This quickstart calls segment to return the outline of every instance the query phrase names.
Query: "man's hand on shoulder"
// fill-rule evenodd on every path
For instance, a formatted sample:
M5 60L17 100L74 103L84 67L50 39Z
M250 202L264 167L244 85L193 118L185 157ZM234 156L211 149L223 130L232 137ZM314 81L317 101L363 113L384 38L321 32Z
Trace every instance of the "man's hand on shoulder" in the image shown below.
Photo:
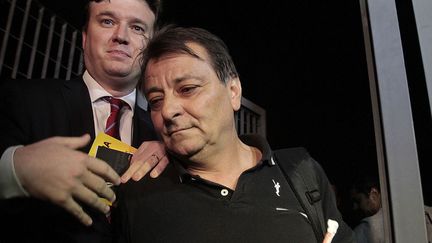
M115 193L107 186L106 182L110 182L116 185L120 184L120 178L116 173L108 164L101 160L91 157L84 153L77 150L90 142L90 135L84 135L80 137L53 137L16 149L14 156L14 165L16 175L25 190L33 197L50 201L55 204L62 207L79 219L84 225L92 225L92 220L82 207L78 202L79 201L95 208L104 213L109 212L109 207L99 198L101 197L113 202L115 199Z
M150 176L154 178L158 177L166 167L169 163L163 143L159 141L146 141L141 144L137 151L133 154L130 167L128 169L122 176L121 179L122 183L126 183L131 178L136 181L141 179L151 170Z

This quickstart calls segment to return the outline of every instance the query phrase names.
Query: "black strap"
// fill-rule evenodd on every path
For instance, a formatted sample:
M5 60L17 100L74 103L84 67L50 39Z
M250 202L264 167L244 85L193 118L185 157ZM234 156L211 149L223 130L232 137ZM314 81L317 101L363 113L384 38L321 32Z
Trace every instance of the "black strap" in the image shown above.
M318 183L315 175L315 171L312 167L312 163L307 163L306 160L311 157L304 148L292 148L274 151L274 155L282 172L286 178L295 195L308 217L311 224L318 243L323 241L325 229L325 224L321 204L321 197L318 188Z

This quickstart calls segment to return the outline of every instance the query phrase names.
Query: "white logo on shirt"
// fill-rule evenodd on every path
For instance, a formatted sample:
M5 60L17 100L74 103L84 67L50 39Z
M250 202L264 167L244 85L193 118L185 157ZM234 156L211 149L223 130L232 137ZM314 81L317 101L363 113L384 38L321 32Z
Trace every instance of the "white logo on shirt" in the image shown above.
M272 180L274 184L275 189L276 191L275 192L277 196L280 196L280 192L279 188L280 190L280 186L279 182L276 182L276 181L272 179Z

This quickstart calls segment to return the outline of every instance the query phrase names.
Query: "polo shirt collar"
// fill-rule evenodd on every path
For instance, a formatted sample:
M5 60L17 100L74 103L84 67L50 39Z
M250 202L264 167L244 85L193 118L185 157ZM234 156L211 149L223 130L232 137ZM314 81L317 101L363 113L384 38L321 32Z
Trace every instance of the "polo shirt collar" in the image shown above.
M270 166L276 165L272 155L272 151L270 146L265 138L259 135L253 134L248 134L246 135L240 135L239 137L241 141L250 146L255 147L261 151L262 155L261 163ZM190 174L183 166L180 161L180 160L169 154L168 155L170 160L179 174L179 178L181 183L186 182L184 181L194 180L200 176L195 176Z
M275 165L274 161L272 157L272 151L270 146L265 138L259 135L253 134L248 134L244 135L241 135L240 138L245 144L258 148L261 151L262 155L262 160L261 158L262 163L265 163L271 166Z

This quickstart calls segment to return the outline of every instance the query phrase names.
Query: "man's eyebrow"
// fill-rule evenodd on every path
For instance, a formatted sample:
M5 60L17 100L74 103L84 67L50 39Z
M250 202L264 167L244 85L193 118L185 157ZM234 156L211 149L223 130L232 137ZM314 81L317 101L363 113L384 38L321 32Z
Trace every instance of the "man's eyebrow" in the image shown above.
M144 26L145 30L148 30L149 28L148 24L144 21L141 19L134 17L132 18L131 19L131 23L143 24L142 25Z
M198 76L186 74L186 75L177 78L172 81L176 84L178 84L186 80L190 79L201 80ZM161 88L154 86L145 91L145 95L147 95L154 92L161 92L162 90Z
M102 17L107 16L115 19L118 18L114 12L109 10L105 10L100 12L95 16L98 17ZM149 27L147 23L141 19L140 18L132 17L128 20L131 23L135 23L144 25L144 26L147 31Z
M105 16L109 16L114 18L115 16L116 15L112 12L113 11L105 10L100 12L95 16L98 17Z
M161 88L153 86L154 87L152 87L145 91L145 94L146 96L151 93L157 92L161 92L162 90Z

